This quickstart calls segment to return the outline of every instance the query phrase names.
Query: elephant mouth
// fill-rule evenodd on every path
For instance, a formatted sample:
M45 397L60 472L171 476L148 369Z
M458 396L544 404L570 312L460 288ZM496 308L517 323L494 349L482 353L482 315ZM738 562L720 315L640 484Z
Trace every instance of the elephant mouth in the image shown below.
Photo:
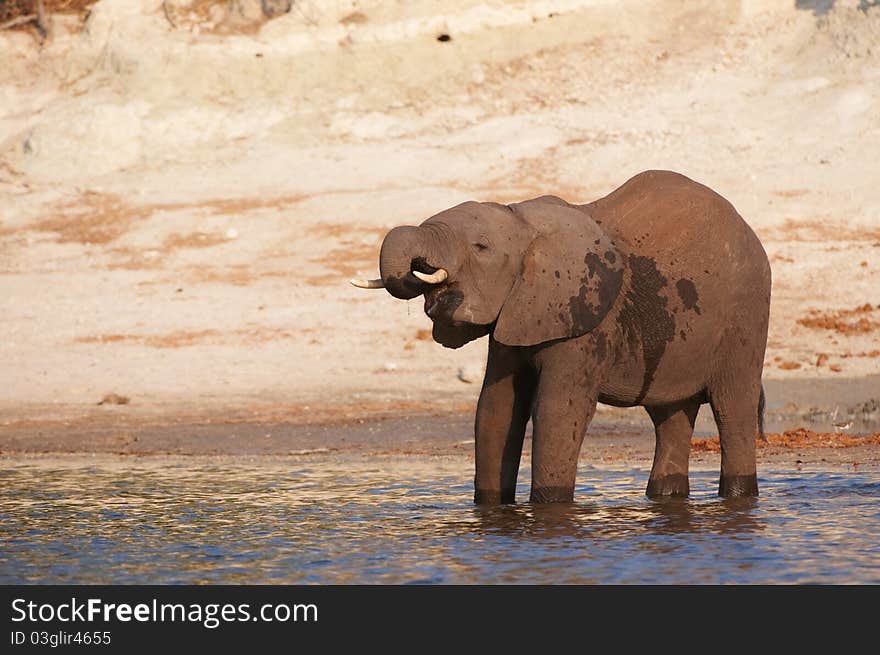
M488 334L491 330L491 325L481 325L470 322L453 319L454 312L460 307L464 299L462 292L453 285L445 285L425 291L425 312L433 321L433 337L436 342L448 348L458 348L475 339Z
M445 347L453 349L459 348L473 340L489 334L493 325L480 325L464 323L458 323L456 325L439 322L434 322L432 334L435 341Z
M445 286L439 287L434 287L424 293L425 298L424 309L426 315L434 321L440 321L453 327L461 327L468 324L453 319L453 315L455 311L463 302L463 295L461 291L451 286Z

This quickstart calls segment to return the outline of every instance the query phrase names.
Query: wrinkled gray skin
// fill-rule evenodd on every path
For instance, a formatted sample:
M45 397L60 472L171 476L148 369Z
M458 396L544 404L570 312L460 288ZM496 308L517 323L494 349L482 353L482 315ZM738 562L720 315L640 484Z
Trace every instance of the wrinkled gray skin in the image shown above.
M770 302L771 270L760 241L728 201L708 188L676 173L650 170L636 176L606 197L585 205L572 205L554 196L545 196L513 205L467 202L435 215L417 227L396 227L387 234L380 252L380 272L387 291L399 299L425 296L425 312L434 321L433 339L451 349L488 334L488 362L476 416L475 503L513 503L526 423L533 419L531 502L571 502L578 454L597 402L624 407L643 405L655 425L656 451L647 489L648 497L688 495L688 458L695 417L702 402L710 404L719 430L722 452L719 494L724 497L757 495L755 444ZM445 268L449 279L435 286L421 281L411 271L429 273Z

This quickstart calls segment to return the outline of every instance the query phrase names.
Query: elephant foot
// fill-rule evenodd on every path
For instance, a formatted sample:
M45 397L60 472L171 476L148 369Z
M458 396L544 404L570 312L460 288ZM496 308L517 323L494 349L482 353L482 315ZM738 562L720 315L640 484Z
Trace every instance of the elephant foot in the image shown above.
M515 502L515 494L514 490L506 491L475 489L474 498L474 503L478 505L490 505L511 504Z
M650 478L646 490L646 494L649 498L668 497L687 497L689 494L689 482L687 474L675 473L656 478Z
M573 502L573 496L574 492L573 488L565 487L540 487L531 489L530 502L535 504L552 503L568 503Z
M757 474L750 475L721 475L719 486L719 496L727 498L739 497L758 496Z

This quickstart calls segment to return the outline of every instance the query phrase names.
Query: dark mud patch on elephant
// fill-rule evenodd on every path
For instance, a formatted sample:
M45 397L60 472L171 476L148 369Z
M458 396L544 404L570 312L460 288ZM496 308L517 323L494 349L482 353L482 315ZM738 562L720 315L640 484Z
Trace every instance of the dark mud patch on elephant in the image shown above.
M698 304L699 298L695 285L691 280L682 278L676 284L676 289L685 309L695 311L698 315L702 313Z
M572 322L572 333L577 334L583 334L595 328L607 314L617 297L621 287L623 278L623 268L619 265L610 265L595 253L587 253L584 258L584 263L587 267L587 274L580 279L581 285L578 295L569 298L569 310Z
M660 293L667 287L667 279L660 273L655 260L649 257L629 255L629 264L632 276L631 288L627 292L625 300L620 316L620 322L631 343L641 346L645 368L642 386L636 399L637 403L644 399L653 380L667 346L675 338L675 321L668 309L668 299Z

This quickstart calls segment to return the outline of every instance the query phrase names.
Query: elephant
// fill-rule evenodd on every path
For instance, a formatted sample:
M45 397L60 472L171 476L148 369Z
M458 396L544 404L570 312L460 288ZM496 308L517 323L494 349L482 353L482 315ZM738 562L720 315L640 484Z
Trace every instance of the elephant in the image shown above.
M467 201L430 217L418 226L397 226L384 236L379 255L380 279L350 281L357 286L384 289L399 300L424 295L424 311L433 322L433 340L451 349L488 335L487 369L476 409L474 501L478 504L512 504L528 420L533 424L531 503L572 502L580 447L597 404L645 408L655 428L655 451L646 491L647 497L687 496L690 444L698 411L703 403L710 404L720 436L721 460L718 494L723 497L757 496L756 433L763 437L764 393L761 380L769 320L771 269L761 241L728 200L706 186L672 171L650 170L637 174L607 196L578 206L551 194L512 204Z

